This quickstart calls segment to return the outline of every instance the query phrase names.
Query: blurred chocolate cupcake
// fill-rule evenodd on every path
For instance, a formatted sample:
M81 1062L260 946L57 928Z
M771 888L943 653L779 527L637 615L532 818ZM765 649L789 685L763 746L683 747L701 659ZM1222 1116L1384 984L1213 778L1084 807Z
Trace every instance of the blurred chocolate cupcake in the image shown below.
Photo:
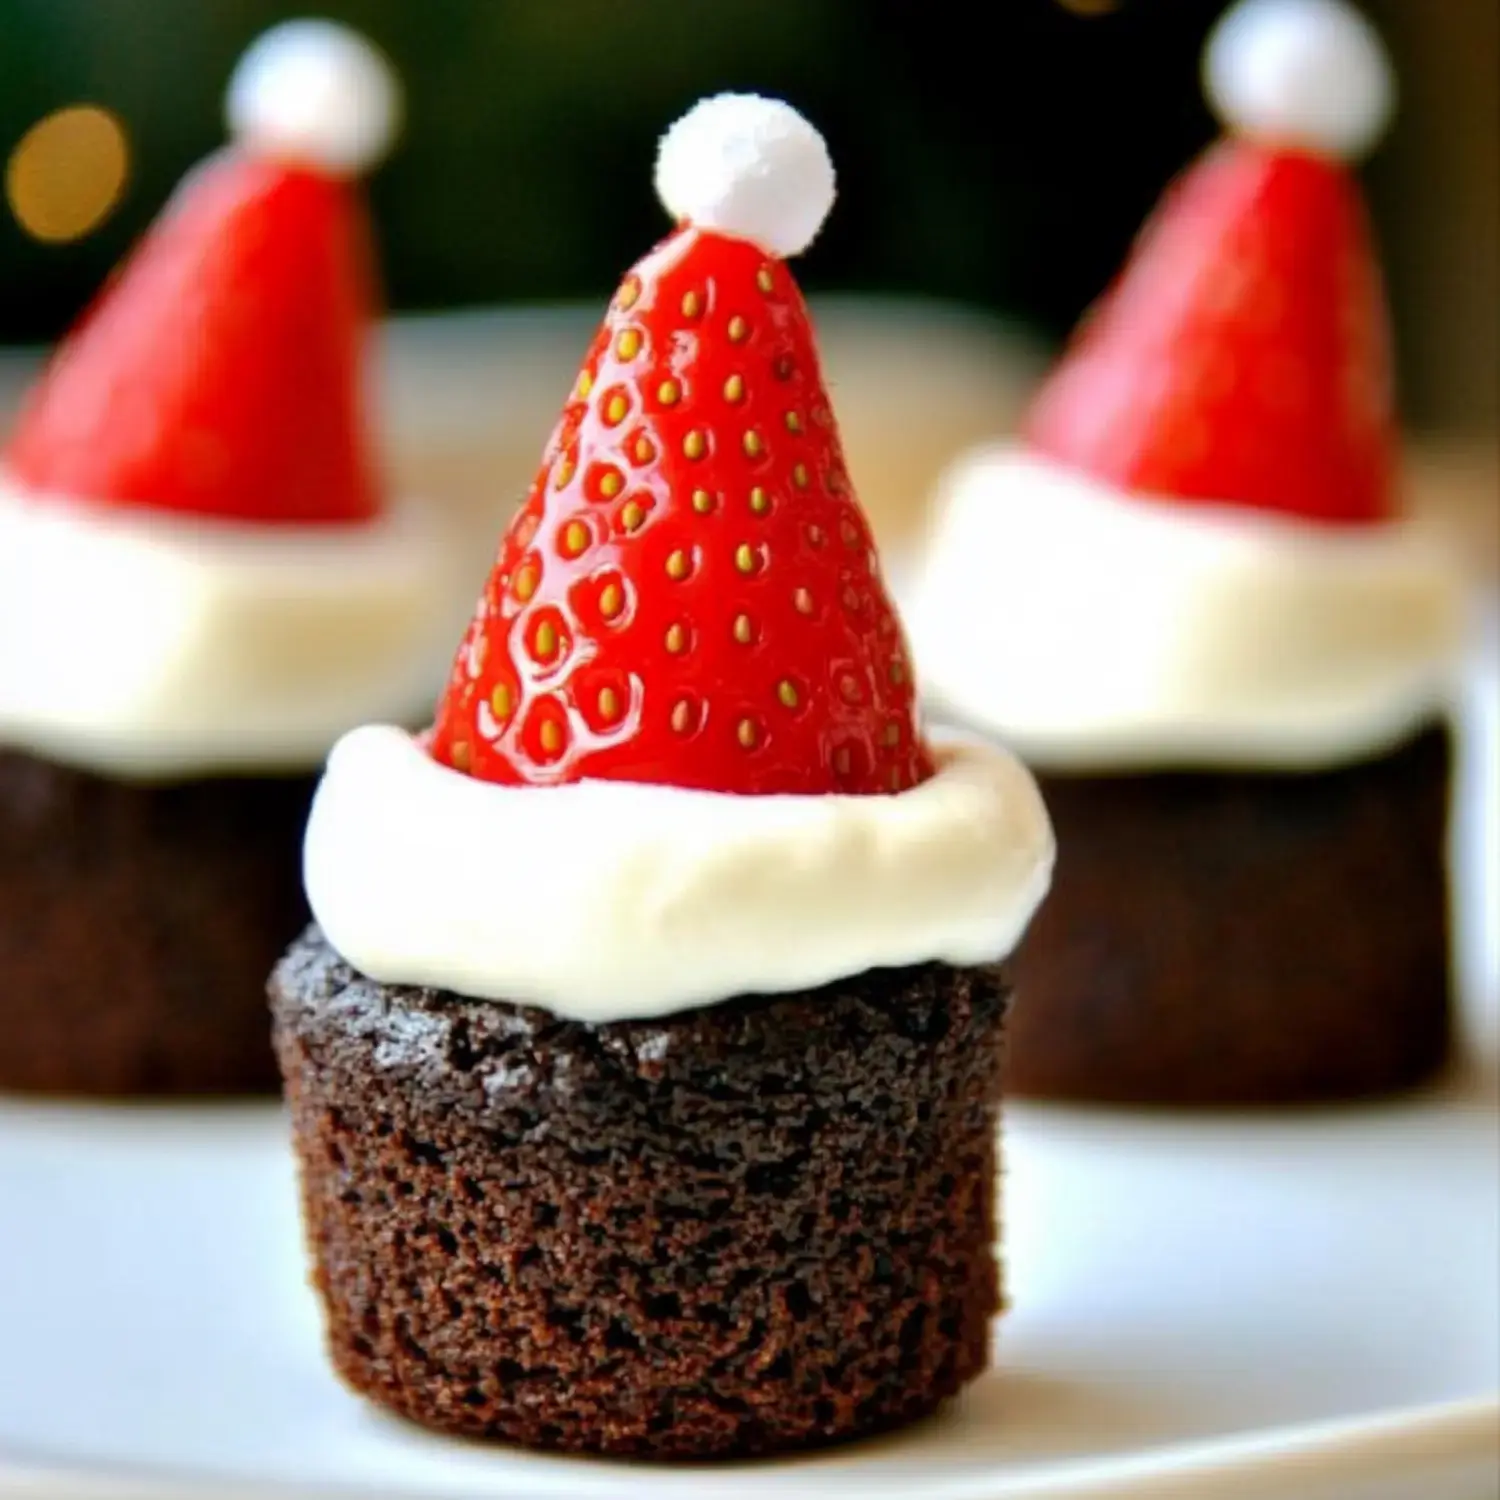
M385 504L365 431L364 346L372 297L370 244L352 176L383 151L393 118L394 84L382 59L354 35L309 22L267 33L244 58L229 90L233 145L196 169L51 362L27 401L0 468L0 998L5 1023L0 1088L75 1093L235 1092L276 1087L261 985L265 968L307 917L296 879L302 827L318 769L339 733L373 712L415 718L441 681L440 645L452 611L446 541L421 511ZM306 109L309 90L328 107Z
M1279 5L1246 0L1223 18L1208 49L1205 76L1230 132L1172 185L1127 265L1036 398L1018 443L968 455L946 477L908 620L934 711L1005 739L1038 771L1063 852L1054 892L1019 960L1010 1085L1021 1093L1077 1099L1193 1103L1273 1102L1379 1093L1421 1082L1443 1063L1449 1044L1450 975L1445 857L1451 758L1448 707L1462 640L1464 588L1449 556L1397 503L1397 443L1380 278L1356 184L1340 158L1365 149L1383 124L1391 94L1385 59L1365 21L1334 0Z

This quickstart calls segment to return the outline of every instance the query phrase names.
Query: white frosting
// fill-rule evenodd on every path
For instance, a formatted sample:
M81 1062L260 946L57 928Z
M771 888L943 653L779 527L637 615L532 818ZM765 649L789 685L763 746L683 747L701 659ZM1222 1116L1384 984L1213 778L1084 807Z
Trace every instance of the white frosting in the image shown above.
M1365 154L1383 132L1395 107L1395 81L1382 41L1364 16L1342 0L1241 0L1220 18L1209 38L1203 61L1205 93L1225 126L1248 137L1279 144L1295 144L1347 159Z
M410 735L394 728L370 725L336 745L313 806L305 845L305 876L310 905L330 944L351 964L377 981L443 987L472 996L532 1003L577 1020L602 1021L665 1014L747 993L778 993L815 986L876 967L939 960L961 965L999 960L1014 947L1048 887L1054 852L1051 828L1035 784L1020 763L998 748L968 743L939 747L940 769L926 783L894 796L737 796L623 782L591 781L551 788L503 787L471 778L435 763Z
M665 208L676 220L743 238L778 256L789 257L804 251L816 236L832 206L835 194L835 172L823 137L804 117L783 101L742 94L723 94L702 100L666 132L660 143L655 171L655 188Z
M224 107L231 134L251 149L342 175L353 175L370 168L389 150L400 116L400 89L389 61L370 42L347 28L323 19L297 19L275 26L256 39L242 56L231 78Z
M32 495L0 474L0 742L89 769L151 779L201 773L316 768L340 733L373 717L421 721L435 701L460 625L451 543L426 510L400 507L373 523L279 529L199 520Z
M1235 766L1294 769L1349 762L1382 752L1449 705L1462 640L1465 597L1461 574L1442 546L1410 521L1365 528L1326 526L1235 508L1133 498L1057 464L1013 450L992 447L960 461L941 487L925 557L907 598L907 622L919 672L934 709L997 734L1034 764L1056 768Z

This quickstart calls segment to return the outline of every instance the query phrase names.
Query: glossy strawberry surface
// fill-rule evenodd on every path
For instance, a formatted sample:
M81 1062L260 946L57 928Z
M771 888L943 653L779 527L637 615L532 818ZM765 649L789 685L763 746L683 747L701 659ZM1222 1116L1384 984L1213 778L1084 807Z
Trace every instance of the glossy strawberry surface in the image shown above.
M1357 186L1342 166L1320 157L1229 140L1212 149L1171 188L1117 283L1084 320L1065 359L1044 387L1024 428L1031 447L1138 494L1183 501L1239 505L1330 523L1360 524L1383 520L1391 514L1396 444L1385 300Z
M439 761L491 781L542 785L605 777L741 793L888 793L912 786L932 770L916 721L911 667L866 520L851 487L801 295L785 266L745 241L687 228L669 237L626 276L593 343L528 497L508 530L436 716L429 747Z
M364 360L371 295L371 257L362 210L349 184L229 150L199 166L65 342L30 396L4 459L13 475L34 490L200 516L269 523L336 523L367 519L379 510L379 492L364 425Z

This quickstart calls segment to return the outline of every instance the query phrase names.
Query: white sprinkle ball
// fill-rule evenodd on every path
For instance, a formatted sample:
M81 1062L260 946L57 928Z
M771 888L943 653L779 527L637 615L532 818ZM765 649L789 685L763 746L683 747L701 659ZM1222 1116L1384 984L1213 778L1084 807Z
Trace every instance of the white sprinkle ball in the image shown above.
M368 170L385 154L394 139L400 115L400 92L394 69L382 53L357 33L327 20L307 19L285 22L263 33L245 52L231 77L226 98L226 115L231 135L249 148L347 177Z
M1227 128L1248 138L1301 146L1346 159L1361 157L1375 144L1393 112L1396 88L1392 70L1380 37L1362 14L1343 0L1241 0L1218 20L1208 40L1203 60L1204 87L1210 103Z
M822 226L835 197L835 172L823 136L786 102L745 94L723 94L702 100L668 130L660 142L655 172L656 193L673 219L749 240L776 257L790 257L806 249Z

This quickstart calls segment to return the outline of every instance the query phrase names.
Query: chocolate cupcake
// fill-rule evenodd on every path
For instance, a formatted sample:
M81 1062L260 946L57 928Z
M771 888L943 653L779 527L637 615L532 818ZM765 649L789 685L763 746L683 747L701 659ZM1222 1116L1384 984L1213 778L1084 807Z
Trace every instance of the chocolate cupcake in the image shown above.
M1380 1094L1431 1078L1447 1057L1450 1033L1450 965L1445 860L1451 754L1447 731L1433 726L1370 762L1295 772L1048 773L1038 778L1066 857L1016 967L1029 1002L1014 1017L1011 1085L1020 1093L1054 1097L1181 1104L1273 1103Z
M308 776L200 778L162 786L134 784L22 753L0 750L0 953L6 1044L0 1051L0 1088L101 1095L266 1092L278 1086L262 1003L250 1005L245 977L284 933L306 918L305 900L295 878L295 856L315 782Z
M928 1413L984 1368L1001 1290L993 1243L1002 1028L1008 990L997 968L877 970L814 990L730 1002L651 1020L592 1024L445 991L375 984L348 967L314 931L281 964L274 989L281 1054L300 1151L309 1230L335 1367L348 1385L419 1423L536 1446L662 1457L759 1454L883 1429Z
M365 430L363 360L371 296L368 234L350 175L384 149L395 88L383 61L355 36L311 23L270 32L245 57L229 91L235 143L195 170L50 364L27 401L0 468L0 1015L0 1088L103 1094L266 1091L277 1083L264 1010L263 971L308 918L297 878L302 827L319 768L337 735L375 712L420 721L441 681L454 592L446 537L422 510L385 506ZM308 88L332 109L306 109Z
M1448 709L1462 642L1463 580L1442 546L1401 513L1395 490L1396 443L1379 276L1354 182L1336 156L1366 144L1382 120L1390 91L1378 40L1352 10L1248 1L1230 11L1210 44L1206 72L1231 132L1173 185L1118 283L1087 320L1029 412L1020 441L963 457L942 486L908 618L934 711L1004 739L1038 770L1064 853L1053 895L1015 972L1024 998L1014 1024L1010 1086L1021 1093L1085 1100L1210 1104L1271 1103L1385 1093L1429 1078L1447 1056L1451 1023L1446 846L1451 754Z
M879 1431L927 1412L983 1369L1000 1294L995 1242L996 1141L1009 956L1047 887L1052 833L1033 781L1011 756L975 742L932 749L919 730L907 651L843 459L802 299L783 261L815 235L833 195L823 140L784 103L725 95L699 105L663 139L657 187L680 227L623 280L491 575L428 733L367 726L336 746L314 803L306 845L307 888L319 925L289 952L269 986L299 1160L305 1217L334 1367L355 1390L425 1426L541 1447L682 1459L777 1452Z

